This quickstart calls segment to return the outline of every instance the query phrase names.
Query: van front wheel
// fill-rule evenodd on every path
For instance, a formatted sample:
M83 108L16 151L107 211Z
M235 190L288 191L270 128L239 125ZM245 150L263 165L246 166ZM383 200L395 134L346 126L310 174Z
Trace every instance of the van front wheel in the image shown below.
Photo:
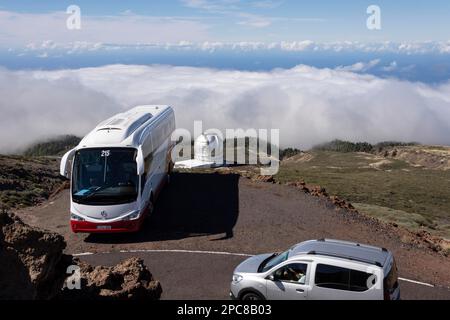
M248 293L247 293L243 295L242 300L245 301L257 301L262 300L260 296L259 295L252 292Z

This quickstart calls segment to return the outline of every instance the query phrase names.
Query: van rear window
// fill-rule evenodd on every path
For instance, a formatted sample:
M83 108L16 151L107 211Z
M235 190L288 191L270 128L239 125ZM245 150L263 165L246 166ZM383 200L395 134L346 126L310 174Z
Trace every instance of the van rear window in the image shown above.
M315 282L316 286L326 288L341 290L361 292L368 290L373 284L369 281L372 274L360 271L329 265L322 264L318 264L316 268Z

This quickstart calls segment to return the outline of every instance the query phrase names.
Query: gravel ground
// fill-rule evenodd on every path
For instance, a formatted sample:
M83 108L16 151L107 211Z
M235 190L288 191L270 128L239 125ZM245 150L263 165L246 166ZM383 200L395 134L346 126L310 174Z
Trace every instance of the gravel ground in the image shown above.
M288 186L253 181L231 174L192 174L184 173L174 175L171 180L171 184L165 188L157 202L154 214L139 233L116 235L88 235L71 233L68 222L69 204L69 193L66 189L48 202L36 207L21 210L16 213L27 223L61 233L68 243L67 252L72 253L90 252L94 253L113 252L108 259L114 260L121 257L119 250L162 249L221 251L254 254L279 251L301 241L319 238L332 238L360 242L385 247L392 251L396 257L401 277L433 284L442 287L450 287L450 258L438 254L427 248L420 248L405 241L401 230L354 213L338 210L322 199L313 197ZM439 293L425 287L417 288L411 284L404 284L405 289L411 291L409 298L432 298L433 294L450 299L450 291L441 288ZM186 275L206 273L210 274L215 268L209 268L207 263L204 270L184 269L189 263L183 261L178 267L173 269L173 273ZM203 292L191 293L200 298L207 298L209 293L206 288ZM178 298L184 296L175 290L166 288L166 292L174 292L171 297ZM150 262L150 270L157 268L159 258ZM219 257L210 260L210 264L221 264ZM234 266L239 261L229 260L223 262ZM198 260L198 255L191 255L191 259ZM95 255L86 258L92 263ZM226 274L227 279L231 276Z

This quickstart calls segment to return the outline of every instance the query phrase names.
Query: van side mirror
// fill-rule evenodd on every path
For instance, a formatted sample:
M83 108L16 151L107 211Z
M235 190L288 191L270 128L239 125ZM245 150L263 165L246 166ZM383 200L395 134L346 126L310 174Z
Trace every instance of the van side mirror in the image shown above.
M271 281L276 281L276 277L272 274L268 276L267 279Z
M75 148L70 150L62 157L60 165L60 174L68 179L70 179L71 170L71 166L76 150Z

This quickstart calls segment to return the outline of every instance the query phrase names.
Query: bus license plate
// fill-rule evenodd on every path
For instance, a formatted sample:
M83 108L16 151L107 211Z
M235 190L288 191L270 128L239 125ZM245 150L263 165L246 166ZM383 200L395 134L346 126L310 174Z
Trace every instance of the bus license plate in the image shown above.
M97 226L97 228L96 226L97 230L111 230L111 226Z

